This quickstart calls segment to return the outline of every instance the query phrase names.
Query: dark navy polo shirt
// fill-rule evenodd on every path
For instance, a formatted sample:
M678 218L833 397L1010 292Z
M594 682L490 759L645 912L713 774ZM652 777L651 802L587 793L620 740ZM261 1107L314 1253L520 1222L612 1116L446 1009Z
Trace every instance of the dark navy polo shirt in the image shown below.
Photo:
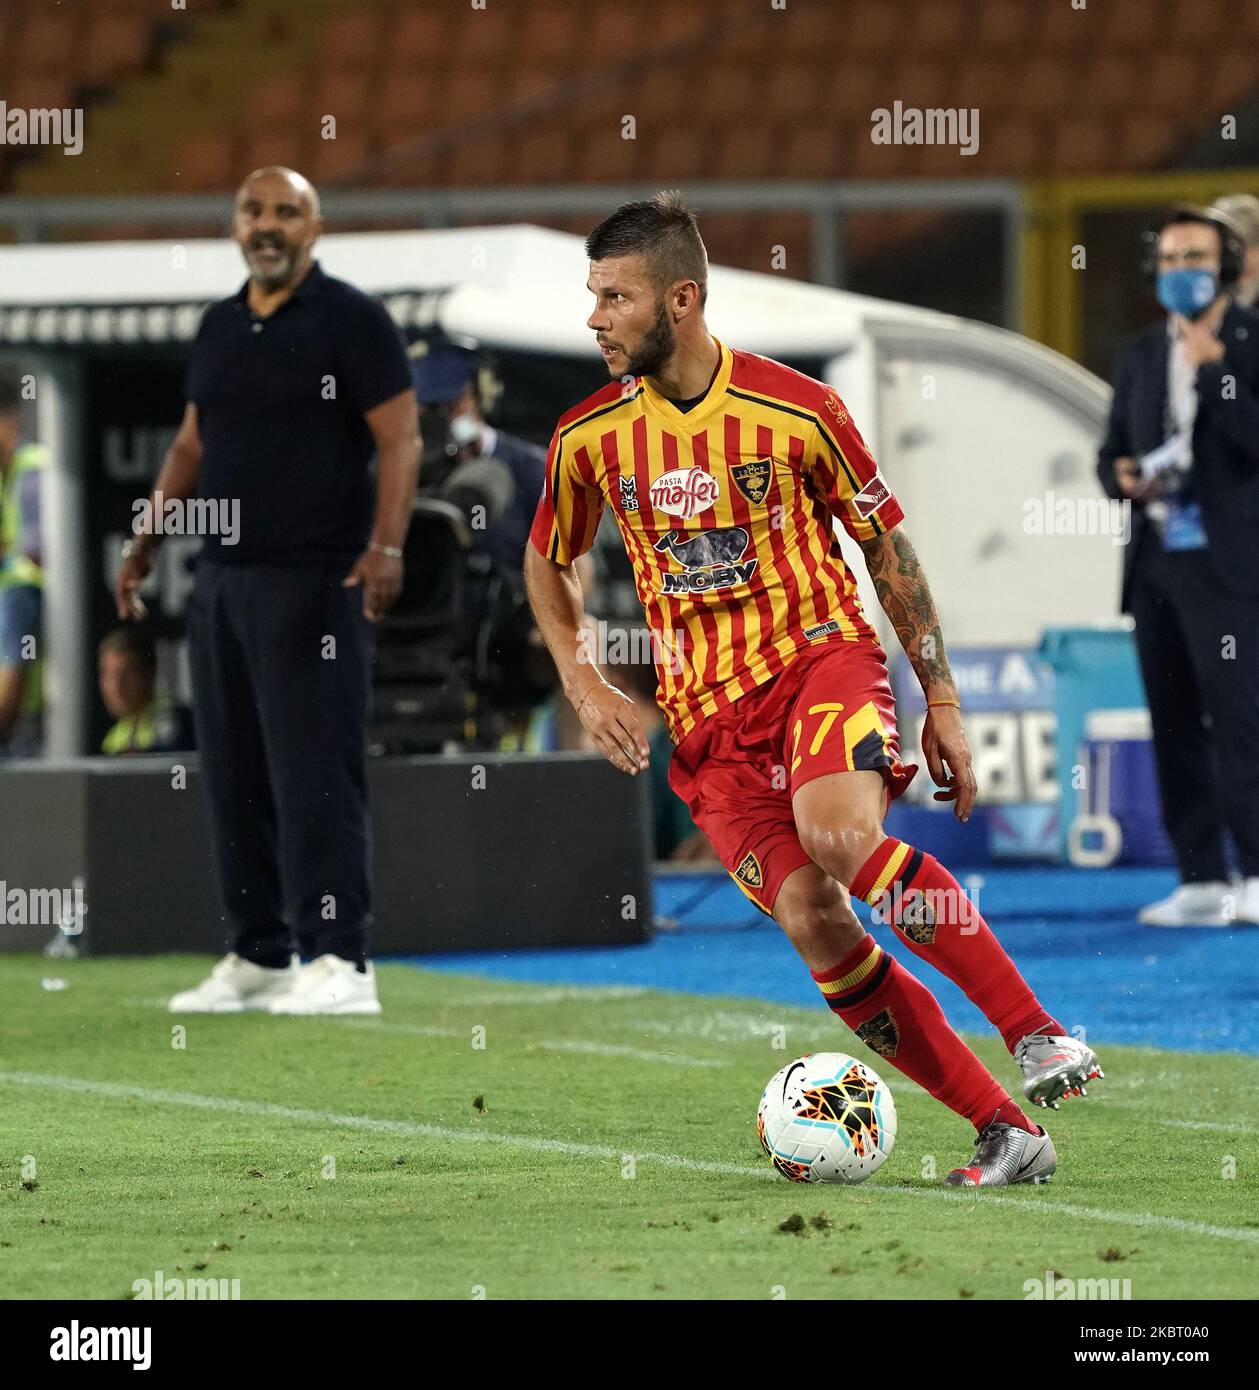
M226 544L224 535L206 535L203 558L212 562L347 563L361 553L371 533L376 488L370 465L376 448L364 414L412 386L404 342L382 302L325 273L316 261L290 299L266 319L255 317L247 302L248 281L236 295L210 306L202 319L187 375L186 398L196 406L202 451L197 498L238 500L238 543ZM232 512L218 509L225 527Z

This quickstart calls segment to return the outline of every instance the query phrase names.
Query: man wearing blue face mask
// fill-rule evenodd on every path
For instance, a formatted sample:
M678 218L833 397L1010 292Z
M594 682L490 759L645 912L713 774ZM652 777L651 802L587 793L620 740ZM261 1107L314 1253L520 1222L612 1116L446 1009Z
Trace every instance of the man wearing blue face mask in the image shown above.
M1235 225L1217 212L1182 206L1147 236L1147 270L1168 319L1127 346L1119 360L1108 428L1099 451L1098 476L1108 496L1131 502L1132 524L1124 555L1122 609L1134 617L1140 663L1151 715L1164 821L1178 859L1182 884L1171 896L1140 911L1145 925L1171 927L1259 924L1259 316L1235 303L1232 292L1242 272L1245 247ZM1240 882L1232 882L1225 847L1226 831L1232 840Z

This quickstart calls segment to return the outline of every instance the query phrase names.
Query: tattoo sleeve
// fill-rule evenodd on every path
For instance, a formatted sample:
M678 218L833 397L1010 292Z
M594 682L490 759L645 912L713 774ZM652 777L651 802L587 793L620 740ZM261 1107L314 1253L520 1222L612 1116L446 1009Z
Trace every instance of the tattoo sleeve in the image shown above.
M880 603L890 620L924 690L930 696L956 697L956 693L932 596L918 557L908 537L898 527L889 532L860 543Z

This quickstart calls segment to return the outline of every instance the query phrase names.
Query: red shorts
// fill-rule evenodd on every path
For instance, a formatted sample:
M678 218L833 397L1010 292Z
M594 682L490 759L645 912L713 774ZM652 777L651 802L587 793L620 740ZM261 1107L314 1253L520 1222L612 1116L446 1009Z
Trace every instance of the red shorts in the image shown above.
M814 778L845 771L876 770L883 775L891 801L905 790L918 768L900 763L894 706L882 648L870 641L837 641L799 655L780 675L738 699L730 708L700 721L674 750L669 772L670 787L687 805L696 824L704 831L725 868L757 906L769 914L784 879L811 859L799 842L792 804L793 793Z

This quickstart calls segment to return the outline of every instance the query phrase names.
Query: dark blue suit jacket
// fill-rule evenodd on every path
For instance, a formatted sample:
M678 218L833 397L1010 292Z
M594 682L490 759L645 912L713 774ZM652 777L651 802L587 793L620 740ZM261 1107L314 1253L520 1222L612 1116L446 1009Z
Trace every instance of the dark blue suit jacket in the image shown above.
M515 485L515 494L509 508L485 534L485 546L499 563L515 574L521 570L535 511L544 486L547 455L546 450L528 441L497 431L492 457L504 463L511 472Z
M1194 484L1208 538L1210 563L1221 584L1240 597L1259 597L1259 315L1233 303L1224 315L1220 336L1226 352L1221 363L1202 365L1197 374L1198 407L1193 433ZM1116 484L1114 461L1123 455L1137 458L1162 444L1166 438L1167 386L1169 341L1165 322L1129 342L1119 358L1107 431L1099 449L1097 474L1107 495L1118 500L1122 495ZM1125 549L1121 608L1129 612L1133 569L1141 543L1159 544L1143 503L1132 503L1132 531Z

